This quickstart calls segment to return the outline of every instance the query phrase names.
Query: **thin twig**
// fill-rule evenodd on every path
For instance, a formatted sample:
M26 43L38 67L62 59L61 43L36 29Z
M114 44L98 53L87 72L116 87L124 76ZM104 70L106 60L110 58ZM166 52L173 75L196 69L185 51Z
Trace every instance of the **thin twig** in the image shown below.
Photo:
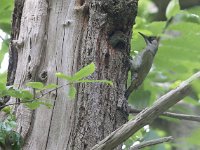
M35 98L38 99L39 99L46 95L50 93L63 87L74 83L68 83L63 85L62 85L56 88L51 90L44 93L38 97ZM42 91L41 90L41 92L42 92Z
M130 150L136 150L141 149L146 147L155 145L160 144L166 142L172 141L173 139L173 137L171 136L167 137L165 137L157 139L147 141L143 142L140 143L130 148Z
M35 100L28 100L30 101L19 102L7 104L0 106L0 110L7 106L18 105L22 104L23 103L30 103L34 101Z
M165 112L161 115L166 116L179 119L182 120L186 120L200 122L200 117L199 116L191 115L181 114L169 112Z
M163 112L165 113L161 114L161 116L165 116L178 119L182 120L186 120L200 122L200 116L190 115L176 113L168 112ZM141 112L142 110L137 109L133 108L130 106L129 107L129 113L136 113L136 114Z
M33 100L30 101L20 102L13 103L7 104L0 106L0 110L7 106L16 105L23 103L29 103L34 101L35 100L39 99L48 94L65 86L74 84L78 83L82 83L78 81L77 82L69 83L62 85L56 88L41 94L40 96L36 97L36 93L34 87L33 90ZM42 90L39 92L42 92L46 90L46 89Z
M60 86L56 88L46 92L38 97L35 96L35 90L33 91L33 95L34 99L32 100L21 102L19 102L7 104L0 106L0 110L7 106L18 105L25 103L30 103L37 99L39 99L48 94L56 90L68 85L73 84L71 83L67 83L69 84L65 84Z

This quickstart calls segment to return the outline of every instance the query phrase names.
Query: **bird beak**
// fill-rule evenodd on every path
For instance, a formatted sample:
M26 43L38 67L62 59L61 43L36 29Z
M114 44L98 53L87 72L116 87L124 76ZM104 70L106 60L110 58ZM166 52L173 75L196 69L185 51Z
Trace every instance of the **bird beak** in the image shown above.
M140 32L138 32L144 39L147 45L149 43L148 38L149 37Z

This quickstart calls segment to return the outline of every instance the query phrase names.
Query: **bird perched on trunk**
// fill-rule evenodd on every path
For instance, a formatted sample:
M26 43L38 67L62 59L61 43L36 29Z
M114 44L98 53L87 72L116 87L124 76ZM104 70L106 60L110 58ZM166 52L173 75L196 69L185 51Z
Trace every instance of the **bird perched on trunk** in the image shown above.
M152 66L152 65L154 58L155 55L158 49L159 38L158 38L154 36L147 36L139 32L140 35L142 35L146 43L146 48L143 50L137 55L133 58L131 58L129 59L131 75L131 83L129 87L128 88L125 93L125 96L128 100L128 98L133 91L134 90L138 88L142 83L146 77Z

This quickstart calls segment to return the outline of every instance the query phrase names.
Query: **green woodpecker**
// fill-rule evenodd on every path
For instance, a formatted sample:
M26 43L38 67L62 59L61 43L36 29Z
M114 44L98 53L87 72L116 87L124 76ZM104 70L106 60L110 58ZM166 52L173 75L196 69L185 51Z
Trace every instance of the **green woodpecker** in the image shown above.
M147 36L139 32L140 35L142 35L146 43L146 48L139 53L133 58L129 59L131 75L131 83L129 87L128 88L125 93L125 96L128 100L128 98L133 91L134 90L138 88L142 83L146 77L152 66L152 65L154 58L155 55L158 49L159 38L152 36Z

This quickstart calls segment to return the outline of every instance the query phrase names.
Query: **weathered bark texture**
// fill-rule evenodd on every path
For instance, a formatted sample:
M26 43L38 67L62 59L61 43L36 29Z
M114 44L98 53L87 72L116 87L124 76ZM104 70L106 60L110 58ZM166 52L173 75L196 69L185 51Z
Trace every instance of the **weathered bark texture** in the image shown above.
M14 40L18 39L20 29L21 19L22 12L24 4L24 0L16 0L15 3L15 7L13 13L12 31L11 36L11 43ZM17 47L12 43L10 44L9 53L9 63L8 74L8 78L7 85L12 85L14 82L15 76L17 65L17 58L18 58L17 54L16 50L17 52Z
M41 107L33 112L22 105L15 107L17 118L18 130L25 139L24 149L33 150L42 150L46 149L51 150L59 150L66 149L70 150L77 149L89 149L111 132L127 121L127 101L124 96L126 85L128 66L126 61L130 48L130 42L132 26L137 12L137 0L46 0L25 0L24 3L16 2L22 4L21 7L15 9L18 13L22 12L22 16L17 17L13 17L13 27L14 33L19 34L16 38L12 38L11 51L18 55L17 65L10 68L11 72L16 70L14 84L19 85L19 87L24 88L27 81L39 81L46 84L51 83L56 83L62 85L65 81L55 78L55 72L62 72L71 75L87 64L94 62L96 66L96 71L89 79L105 79L113 81L114 87L99 83L83 84L77 84L77 95L74 101L69 100L67 95L69 87L65 87L49 94L47 98L53 104L53 108L49 109ZM20 18L21 26L15 25L18 18Z
M19 36L21 21L22 12L24 4L24 0L16 0L14 5L15 7L13 11L12 27L11 36L11 42L9 48L9 65L7 75L7 84L8 86L13 84L15 79L15 75L17 67L18 54L17 51L21 46L21 44L19 43L16 44L16 42ZM5 96L3 100L3 104L7 103L11 97ZM1 112L0 117L1 118L4 120L5 114Z

